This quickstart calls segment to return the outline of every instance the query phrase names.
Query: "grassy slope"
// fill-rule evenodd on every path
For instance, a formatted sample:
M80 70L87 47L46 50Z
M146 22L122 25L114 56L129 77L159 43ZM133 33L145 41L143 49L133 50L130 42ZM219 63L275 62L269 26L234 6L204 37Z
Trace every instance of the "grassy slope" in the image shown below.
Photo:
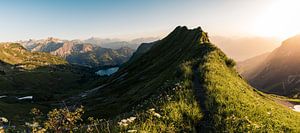
M35 68L50 65L63 65L67 64L67 62L60 58L46 53L37 52L33 52L33 53L28 51L20 45L16 43L2 43L4 44L0 44L0 60L9 64L14 65L22 65L26 66L23 68L29 70Z
M61 102L64 98L74 94L93 87L97 83L92 80L93 75L85 68L68 65L67 62L60 58L47 53L35 52L28 52L23 47L18 44L10 43L0 44L0 58L1 62L0 69L5 71L5 75L0 75L0 96L4 95L11 96L8 98L4 98L0 99L0 116L4 115L14 122L17 122L14 120L19 120L20 116L24 116L29 113L30 109L34 107L40 108L42 109L49 108L52 103ZM14 97L30 96L30 95L34 96L34 103L28 102L19 102ZM24 66L24 67L20 68L17 66Z
M172 131L178 132L182 131L189 132L194 132L198 131L203 132L214 132L218 131L239 132L299 132L300 130L299 123L300 125L300 113L295 112L288 108L274 102L270 97L265 94L261 95L261 93L247 84L238 74L233 68L228 66L229 59L218 49L214 46L210 44L206 44L201 46L198 50L205 51L202 58L198 58L198 60L192 60L190 64L185 63L181 70L182 70L184 75L191 75L189 76L185 76L182 83L178 89L178 85L174 90L164 92L162 96L158 98L154 98L150 100L152 104L146 107L154 107L162 116L161 118L157 118L147 111L143 111L134 115L139 117L136 122L125 129L137 129L141 131L161 132ZM195 88L191 80L193 74L198 74L200 78L201 88L205 90L205 94L199 95L203 98L198 98L204 106L200 108L197 102L195 94ZM199 73L191 73L193 65L200 63L198 66Z
M137 86L141 88L142 94L133 92L129 89L119 92L125 97L117 97L124 100L124 106L116 102L106 106L103 110L116 111L109 107L116 105L121 108L128 105L124 99L129 99L133 103L137 98L139 104L132 109L125 110L126 113L115 118L109 125L109 129L104 128L103 131L111 130L116 132L121 131L133 130L153 132L210 132L222 131L231 132L300 132L300 113L295 112L288 108L276 103L268 96L258 91L247 84L239 75L233 67L233 62L222 52L212 44L200 44L199 41L193 42L189 41L181 45L183 51L187 52L184 58L176 57L177 60L173 60L173 66L161 64L158 65L166 70L159 71L160 75L155 75L153 79L146 82L130 83L135 84L142 83L146 86L151 85L153 89L157 87L156 85L161 86L150 94L148 89L142 86ZM155 52L159 53L157 49L164 50L164 47L157 45L139 59L136 59L136 63L145 59L152 61L151 53ZM136 121L126 126L118 126L117 123L122 118L128 118L131 116L137 117ZM160 55L161 60L156 59L156 64L164 60L173 59L171 55L176 56L181 55L172 53L170 49L170 56ZM141 100L143 94L152 96L143 98L147 100ZM136 64L135 69L139 69L137 66L142 66L142 64ZM169 68L176 74L170 74ZM158 113L162 117L157 117L154 113ZM171 78L163 77L167 75L172 75ZM185 34L176 37L187 37ZM152 81L156 81L157 84L152 85ZM161 46L167 44L160 42ZM200 82L199 86L194 82ZM149 108L155 108L154 112ZM166 37L163 41L171 38ZM119 93L116 90L112 93ZM197 71L192 69L197 67ZM196 37L195 41L200 39ZM128 92L130 95L126 96Z
M158 95L163 88L173 82L179 75L178 73L181 62L182 63L189 58L197 55L197 51L191 52L185 52L188 51L193 51L196 45L194 45L199 38L200 34L199 29L196 29L188 32L186 28L179 28L172 32L169 36L155 44L151 50L134 61L129 61L129 64L126 64L120 68L119 72L112 76L107 83L107 85L96 93L92 94L86 98L81 100L87 107L87 111L91 113L91 115L97 115L101 114L103 116L109 117L117 115L121 113L126 112L152 95Z
M58 57L51 55L47 53L37 52L30 52L26 50L18 44L10 43L5 44L0 44L0 60L6 63L5 67L3 67L5 74L0 76L0 81L1 91L0 95L24 95L36 95L41 98L47 99L53 96L50 94L64 94L68 93L68 90L83 87L81 84L85 80L83 76L91 76L87 69L79 67L68 65L66 61ZM24 67L17 67L22 66Z
M226 65L226 56L218 49L211 45L206 45L213 50L208 51L200 63L199 68L200 77L202 77L201 82L206 91L205 106L207 111L209 110L208 116L204 116L205 124L203 129L210 129L207 127L214 127L209 130L243 131L251 131L274 132L284 131L285 132L291 131L296 132L300 132L300 113L295 112L290 109L276 103L272 100L264 95L260 95L260 92L248 85L238 74L235 70Z

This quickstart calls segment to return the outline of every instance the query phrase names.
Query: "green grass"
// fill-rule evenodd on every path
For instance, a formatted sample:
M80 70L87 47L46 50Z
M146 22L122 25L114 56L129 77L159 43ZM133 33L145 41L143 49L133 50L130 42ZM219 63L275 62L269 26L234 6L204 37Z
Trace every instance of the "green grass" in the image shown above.
M125 128L119 127L119 131L133 130L137 130L140 132L195 132L200 120L202 119L203 115L201 111L200 107L196 99L195 93L192 87L192 76L191 72L192 67L190 61L182 64L181 68L183 81L174 84L170 83L168 87L164 88L165 91L160 94L159 97L152 97L144 102L147 104L142 105L142 107L136 109L144 111L139 111L134 115L138 119ZM158 113L161 117L154 114Z
M209 110L209 115L205 122L210 124L212 128L206 128L209 130L216 131L245 132L249 131L254 132L300 132L300 113L295 112L288 108L278 104L269 98L261 94L255 89L250 86L242 79L241 79L236 71L226 65L226 56L218 49L211 45L208 45L204 47L211 47L215 49L210 51L204 56L204 59L200 62L199 69L202 84L206 91L206 100L205 102L207 110Z

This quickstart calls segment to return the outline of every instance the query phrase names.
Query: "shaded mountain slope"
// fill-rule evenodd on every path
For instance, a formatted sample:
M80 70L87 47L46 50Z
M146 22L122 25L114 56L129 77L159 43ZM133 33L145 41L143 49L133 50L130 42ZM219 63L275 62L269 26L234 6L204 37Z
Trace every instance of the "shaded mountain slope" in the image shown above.
M271 53L265 53L251 58L244 61L238 62L237 65L237 70L242 76L248 80L252 79L261 71L262 71L266 64L265 64L266 62L265 61L270 54Z
M154 41L156 42L148 43L142 43L133 54L131 58L128 62L132 62L136 59L141 56L152 48L152 46L153 46L158 42L160 41Z
M0 77L1 95L8 95L19 96L34 95L38 99L40 98L45 100L51 97L56 93L61 93L67 89L75 88L79 88L82 82L90 80L88 78L93 76L92 72L88 68L70 65L63 59L53 55L47 53L37 52L30 52L25 49L21 45L12 43L5 44L0 44L0 58L1 62L0 67L3 72L2 76Z
M244 81L234 69L235 62L227 57L222 51L210 43L206 37L206 33L199 28L190 30L185 27L178 27L165 38L155 43L152 48L140 56L122 66L118 72L111 77L106 83L99 87L72 101L76 103L80 102L86 106L88 114L101 117L109 118L113 121L110 125L112 131L123 131L122 124L116 125L125 117L136 116L136 122L126 125L126 129L137 129L138 131L159 132L216 132L220 131L229 132L296 132L300 131L300 114L288 108L278 104L271 98L253 88Z
M8 119L21 121L24 119L21 119L24 114L28 114L31 108L36 107L43 109L47 109L53 104L57 102L61 102L64 98L79 92L83 91L82 87L88 89L94 87L94 80L97 78L88 68L71 65L61 58L47 53L37 52L29 52L19 44L11 43L6 43L4 44L0 44L0 94L0 116L4 115L10 118ZM19 97L32 96L32 99L26 100L18 100Z
M123 65L117 73L110 78L107 85L102 89L98 92L93 95L87 97L90 104L93 104L93 108L90 112L102 112L100 109L105 106L107 108L103 112L107 110L108 115L118 114L125 111L133 106L137 104L142 100L147 98L153 94L157 93L161 87L168 79L170 80L176 76L176 72L179 71L179 65L185 60L196 55L196 52L185 53L185 51L194 51L192 50L197 42L201 34L201 28L190 31L185 27L178 27L166 38L158 42L146 53L142 55L132 62L130 60L128 64ZM99 103L96 105L92 103Z
M300 78L300 71L299 67L300 63L300 53L299 55L300 47L300 37L299 35L288 39L283 42L281 46L276 49L271 53L259 64L254 69L249 71L254 73L246 75L242 73L243 76L255 87L265 92L281 95L293 97L300 97L300 86L299 82ZM262 59L251 59L257 61Z

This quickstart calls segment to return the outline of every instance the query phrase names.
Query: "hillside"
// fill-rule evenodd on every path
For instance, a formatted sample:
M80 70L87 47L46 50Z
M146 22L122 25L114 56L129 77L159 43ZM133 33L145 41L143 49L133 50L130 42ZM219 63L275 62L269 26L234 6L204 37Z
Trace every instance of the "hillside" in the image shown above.
M22 45L26 47L29 51L36 52L46 52L63 58L70 63L80 65L92 67L111 66L120 65L128 60L131 56L134 51L134 50L130 48L125 45L119 48L114 49L101 47L95 44L87 43L85 43L85 41L76 40L70 41L66 40L62 40L55 38L46 38L48 39L37 40L33 40L25 41L21 42Z
M19 68L29 69L33 69L39 67L50 65L63 65L68 63L62 59L58 57L54 56L44 53L32 52L34 53L29 52L24 48L21 45L13 43L3 43L5 44L0 44L0 60L9 64L14 65Z
M288 39L283 42L281 46L276 49L271 53L252 70L250 70L244 67L243 68L248 71L255 71L255 74L249 74L244 77L255 87L265 92L292 97L296 97L300 98L300 93L299 86L300 88L299 80L299 76L300 70L298 66L300 65L300 53L299 55L300 47L300 35ZM253 61L258 61L257 57L256 59L251 59L252 61L252 65L256 65ZM242 75L246 75L243 72Z
M126 131L132 129L149 132L215 132L219 131L232 132L299 132L300 114L293 111L289 108L276 103L273 98L253 88L244 81L234 69L235 64L233 60L228 58L222 51L210 43L205 32L200 28L190 30L185 27L178 27L165 38L157 42L148 51L124 65L120 69L116 74L109 78L107 82L96 88L76 97L72 97L69 103L81 103L86 107L87 115L90 115L109 119L109 130L115 132ZM133 123L126 123L126 121L133 116L137 118ZM102 132L108 132L106 128Z
M71 65L61 58L47 53L35 52L29 52L19 44L13 43L4 43L0 45L0 112L0 116L6 116L12 120L17 120L22 121L21 117L28 113L32 107L38 107L44 109L49 109L53 103L55 104L65 98L84 90L83 88L88 89L94 87L94 82L97 78L88 68ZM26 100L20 100L18 98L27 97L33 97Z

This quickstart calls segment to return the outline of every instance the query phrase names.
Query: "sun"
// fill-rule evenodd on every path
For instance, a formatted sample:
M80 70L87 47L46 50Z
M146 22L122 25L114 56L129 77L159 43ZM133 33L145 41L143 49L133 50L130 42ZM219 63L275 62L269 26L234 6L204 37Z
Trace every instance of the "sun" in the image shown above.
M258 16L255 23L254 30L255 34L257 34L261 36L276 37L283 39L285 39L291 36L293 36L300 33L300 1L298 0L276 0L268 6L266 9L266 11L259 15Z

